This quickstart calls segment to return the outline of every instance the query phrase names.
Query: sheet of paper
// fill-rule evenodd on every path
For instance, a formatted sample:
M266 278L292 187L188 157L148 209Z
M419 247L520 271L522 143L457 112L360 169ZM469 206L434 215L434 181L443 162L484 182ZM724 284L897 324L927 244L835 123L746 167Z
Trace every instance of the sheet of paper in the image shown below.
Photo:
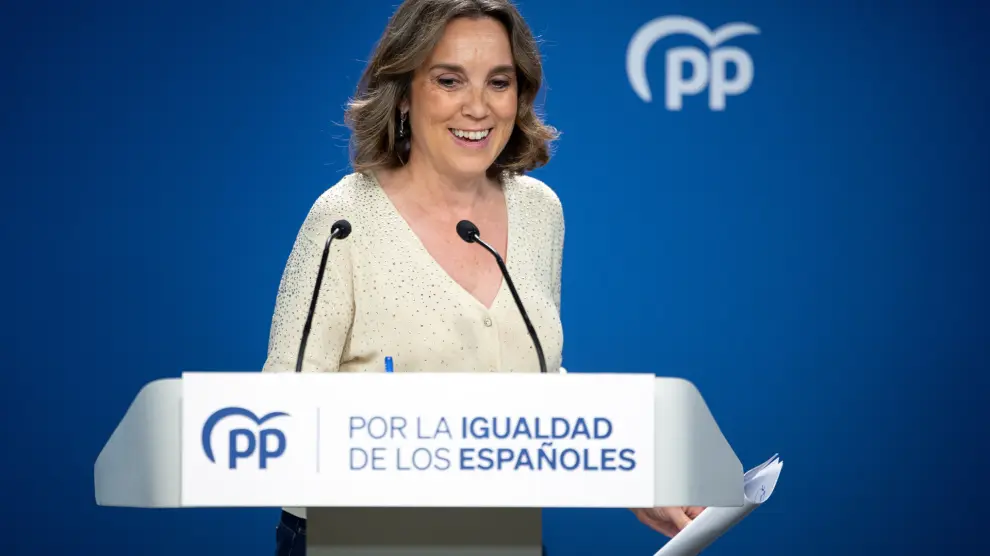
M707 508L687 526L665 544L654 556L695 556L710 545L718 538L769 499L776 485L783 463L775 454L770 460L744 473L744 505L740 507Z

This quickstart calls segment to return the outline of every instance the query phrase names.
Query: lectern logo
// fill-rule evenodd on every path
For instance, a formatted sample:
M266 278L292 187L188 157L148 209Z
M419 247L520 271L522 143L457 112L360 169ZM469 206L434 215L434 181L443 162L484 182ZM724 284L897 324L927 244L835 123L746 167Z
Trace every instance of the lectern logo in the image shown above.
M714 111L725 111L727 96L739 95L747 91L752 84L754 73L753 60L747 52L737 47L719 45L737 36L759 34L759 29L748 23L729 23L713 31L704 24L691 18L679 16L670 16L652 20L641 27L634 35L627 48L626 67L629 82L636 94L645 102L651 102L652 95L646 73L646 58L655 43L668 36L680 34L691 35L702 41L709 49L709 54L693 46L683 46L669 49L666 53L665 105L668 110L677 111L682 109L684 96L700 94L707 86L709 93L709 108ZM727 77L729 63L736 67L735 75L731 79ZM684 79L684 65L690 65L691 77Z
M228 468L236 469L239 460L246 460L257 454L259 469L266 469L270 460L280 457L285 452L286 438L284 432L274 427L260 428L267 422L275 418L289 416L283 412L273 412L260 417L248 409L237 407L228 407L216 411L206 420L202 432L202 444L205 455L212 462L216 463L212 438L214 430L220 422L227 418L242 417L248 419L257 425L258 431L246 428L232 428L228 435Z

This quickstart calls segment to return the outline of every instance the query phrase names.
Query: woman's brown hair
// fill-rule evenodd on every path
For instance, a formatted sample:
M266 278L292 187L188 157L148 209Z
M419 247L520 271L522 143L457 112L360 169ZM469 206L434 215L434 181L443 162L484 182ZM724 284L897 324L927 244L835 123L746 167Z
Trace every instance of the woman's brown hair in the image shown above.
M424 63L441 37L448 22L456 18L473 18L490 17L500 22L507 29L517 72L518 106L515 126L508 142L488 172L489 176L496 177L503 172L523 173L547 164L550 157L550 144L558 135L557 130L543 123L533 106L542 81L542 66L537 42L519 12L509 0L405 0L392 16L362 76L356 97L350 102L344 118L351 131L351 153L353 169L359 173L400 166L405 162L410 146L410 133L397 137L400 103L408 95L413 74Z

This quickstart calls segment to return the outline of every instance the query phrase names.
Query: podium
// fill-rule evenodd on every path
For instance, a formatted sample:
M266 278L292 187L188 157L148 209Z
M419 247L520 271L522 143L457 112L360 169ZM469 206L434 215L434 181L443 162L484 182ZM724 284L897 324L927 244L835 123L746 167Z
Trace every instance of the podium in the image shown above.
M309 556L435 555L538 556L542 547L541 514L543 508L625 508L692 505L733 508L744 505L743 469L696 388L688 381L645 374L379 373L190 373L149 383L140 390L95 462L95 492L98 505L136 508L259 507L306 508Z

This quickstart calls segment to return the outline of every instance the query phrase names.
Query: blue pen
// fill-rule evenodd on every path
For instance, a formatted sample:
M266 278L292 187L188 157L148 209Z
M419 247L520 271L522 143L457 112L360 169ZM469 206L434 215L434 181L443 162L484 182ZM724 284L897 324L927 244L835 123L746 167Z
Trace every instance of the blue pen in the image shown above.
M393 371L393 360L391 356L386 356L385 359L385 372L388 373L392 373Z

